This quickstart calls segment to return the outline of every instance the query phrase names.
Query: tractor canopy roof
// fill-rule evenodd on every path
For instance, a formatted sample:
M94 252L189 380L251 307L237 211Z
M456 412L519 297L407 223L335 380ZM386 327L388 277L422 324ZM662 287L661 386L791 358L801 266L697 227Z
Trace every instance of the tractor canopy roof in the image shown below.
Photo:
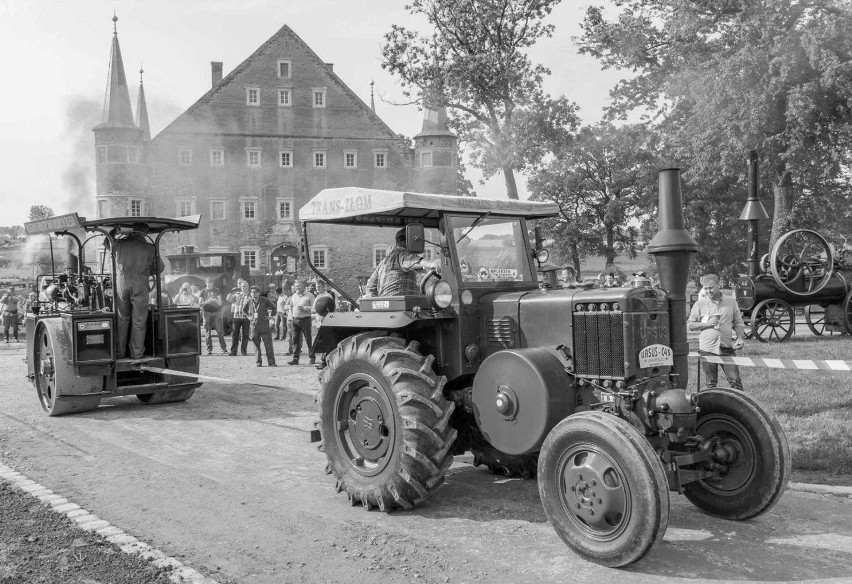
M411 222L421 222L427 227L436 227L441 215L447 213L481 215L486 212L493 215L522 217L528 219L551 217L558 214L558 206L553 203L532 202L503 199L489 199L348 187L324 189L299 210L299 219L304 222L315 222L345 224L400 225Z
M25 230L28 235L47 233L63 234L82 230L91 232L99 230L108 231L113 229L119 232L137 231L150 234L156 234L168 231L180 231L198 228L201 215L186 216L179 219L150 217L118 217L89 220L79 217L76 212L25 223Z

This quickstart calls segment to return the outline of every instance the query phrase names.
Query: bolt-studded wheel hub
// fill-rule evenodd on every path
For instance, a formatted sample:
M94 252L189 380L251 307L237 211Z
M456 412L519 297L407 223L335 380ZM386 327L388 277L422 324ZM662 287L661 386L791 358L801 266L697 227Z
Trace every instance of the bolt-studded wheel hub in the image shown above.
M742 492L754 480L757 467L758 448L744 426L728 415L716 414L702 419L697 430L702 436L706 436L716 440L716 444L711 453L714 461L722 465L724 469L719 478L703 480L704 485L708 490L729 496Z
M563 455L559 463L560 491L563 507L569 519L589 538L600 540L609 540L615 538L624 530L631 513L631 498L629 486L617 463L606 453L594 444L578 444Z
M347 378L338 391L335 407L337 439L341 448L356 471L366 476L371 476L379 473L386 467L393 448L394 434L394 421L392 408L386 393L376 379L369 375L358 373Z

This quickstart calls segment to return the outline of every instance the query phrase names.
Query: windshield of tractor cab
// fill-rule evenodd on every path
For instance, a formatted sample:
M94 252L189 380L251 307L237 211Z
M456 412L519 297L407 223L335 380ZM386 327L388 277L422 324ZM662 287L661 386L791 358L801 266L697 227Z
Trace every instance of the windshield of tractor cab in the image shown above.
M455 243L461 276L464 282L529 282L533 280L529 259L526 252L522 222L517 218L482 216L449 216L452 236Z

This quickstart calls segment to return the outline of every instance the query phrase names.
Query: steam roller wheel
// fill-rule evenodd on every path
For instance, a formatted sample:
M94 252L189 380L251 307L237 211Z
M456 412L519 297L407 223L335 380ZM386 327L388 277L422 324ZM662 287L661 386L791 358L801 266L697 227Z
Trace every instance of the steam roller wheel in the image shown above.
M48 324L40 323L35 334L33 356L36 389L41 406L49 416L55 416L97 409L101 399L100 396L68 395L70 393L93 393L102 390L103 377L77 377L67 354L69 348L67 344L63 345L59 336L64 334L60 327L51 328Z
M852 334L852 290L846 295L843 304L843 320L845 327L846 331L850 334Z
M760 402L746 393L730 388L711 388L698 393L700 410L696 433L703 437L712 454L714 463L722 467L718 478L705 479L685 485L684 495L700 509L709 515L732 520L743 520L755 517L769 510L777 503L787 486L791 470L791 457L786 437L779 423Z
M784 301L777 299L770 299L760 302L751 312L751 329L757 339L762 342L783 342L789 339L795 329L795 313L792 307Z
M407 344L401 338L388 336L384 331L372 331L353 336L343 341L327 356L327 365L320 373L321 386L317 398L320 414L321 446L328 460L327 471L336 477L336 491L346 493L352 505L360 503L367 509L374 507L386 512L396 508L410 509L432 495L444 481L444 476L453 459L451 451L457 432L449 423L455 406L443 396L444 377L437 377L432 370L433 356L423 357L415 340Z
M623 567L640 560L665 533L669 516L669 498L666 474L659 457L644 436L622 419L599 411L584 411L570 416L558 424L548 435L542 447L538 469L538 487L543 507L557 534L574 551L588 560L610 567Z

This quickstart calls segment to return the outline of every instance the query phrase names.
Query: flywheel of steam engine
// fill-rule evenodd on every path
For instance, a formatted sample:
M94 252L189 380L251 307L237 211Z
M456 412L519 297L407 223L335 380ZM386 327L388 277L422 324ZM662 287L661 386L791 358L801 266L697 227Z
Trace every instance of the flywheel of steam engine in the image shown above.
M792 294L799 296L808 296L815 295L827 285L832 275L834 264L834 250L824 237L814 231L806 229L798 229L786 233L778 239L770 254L769 261L770 273L777 284Z

